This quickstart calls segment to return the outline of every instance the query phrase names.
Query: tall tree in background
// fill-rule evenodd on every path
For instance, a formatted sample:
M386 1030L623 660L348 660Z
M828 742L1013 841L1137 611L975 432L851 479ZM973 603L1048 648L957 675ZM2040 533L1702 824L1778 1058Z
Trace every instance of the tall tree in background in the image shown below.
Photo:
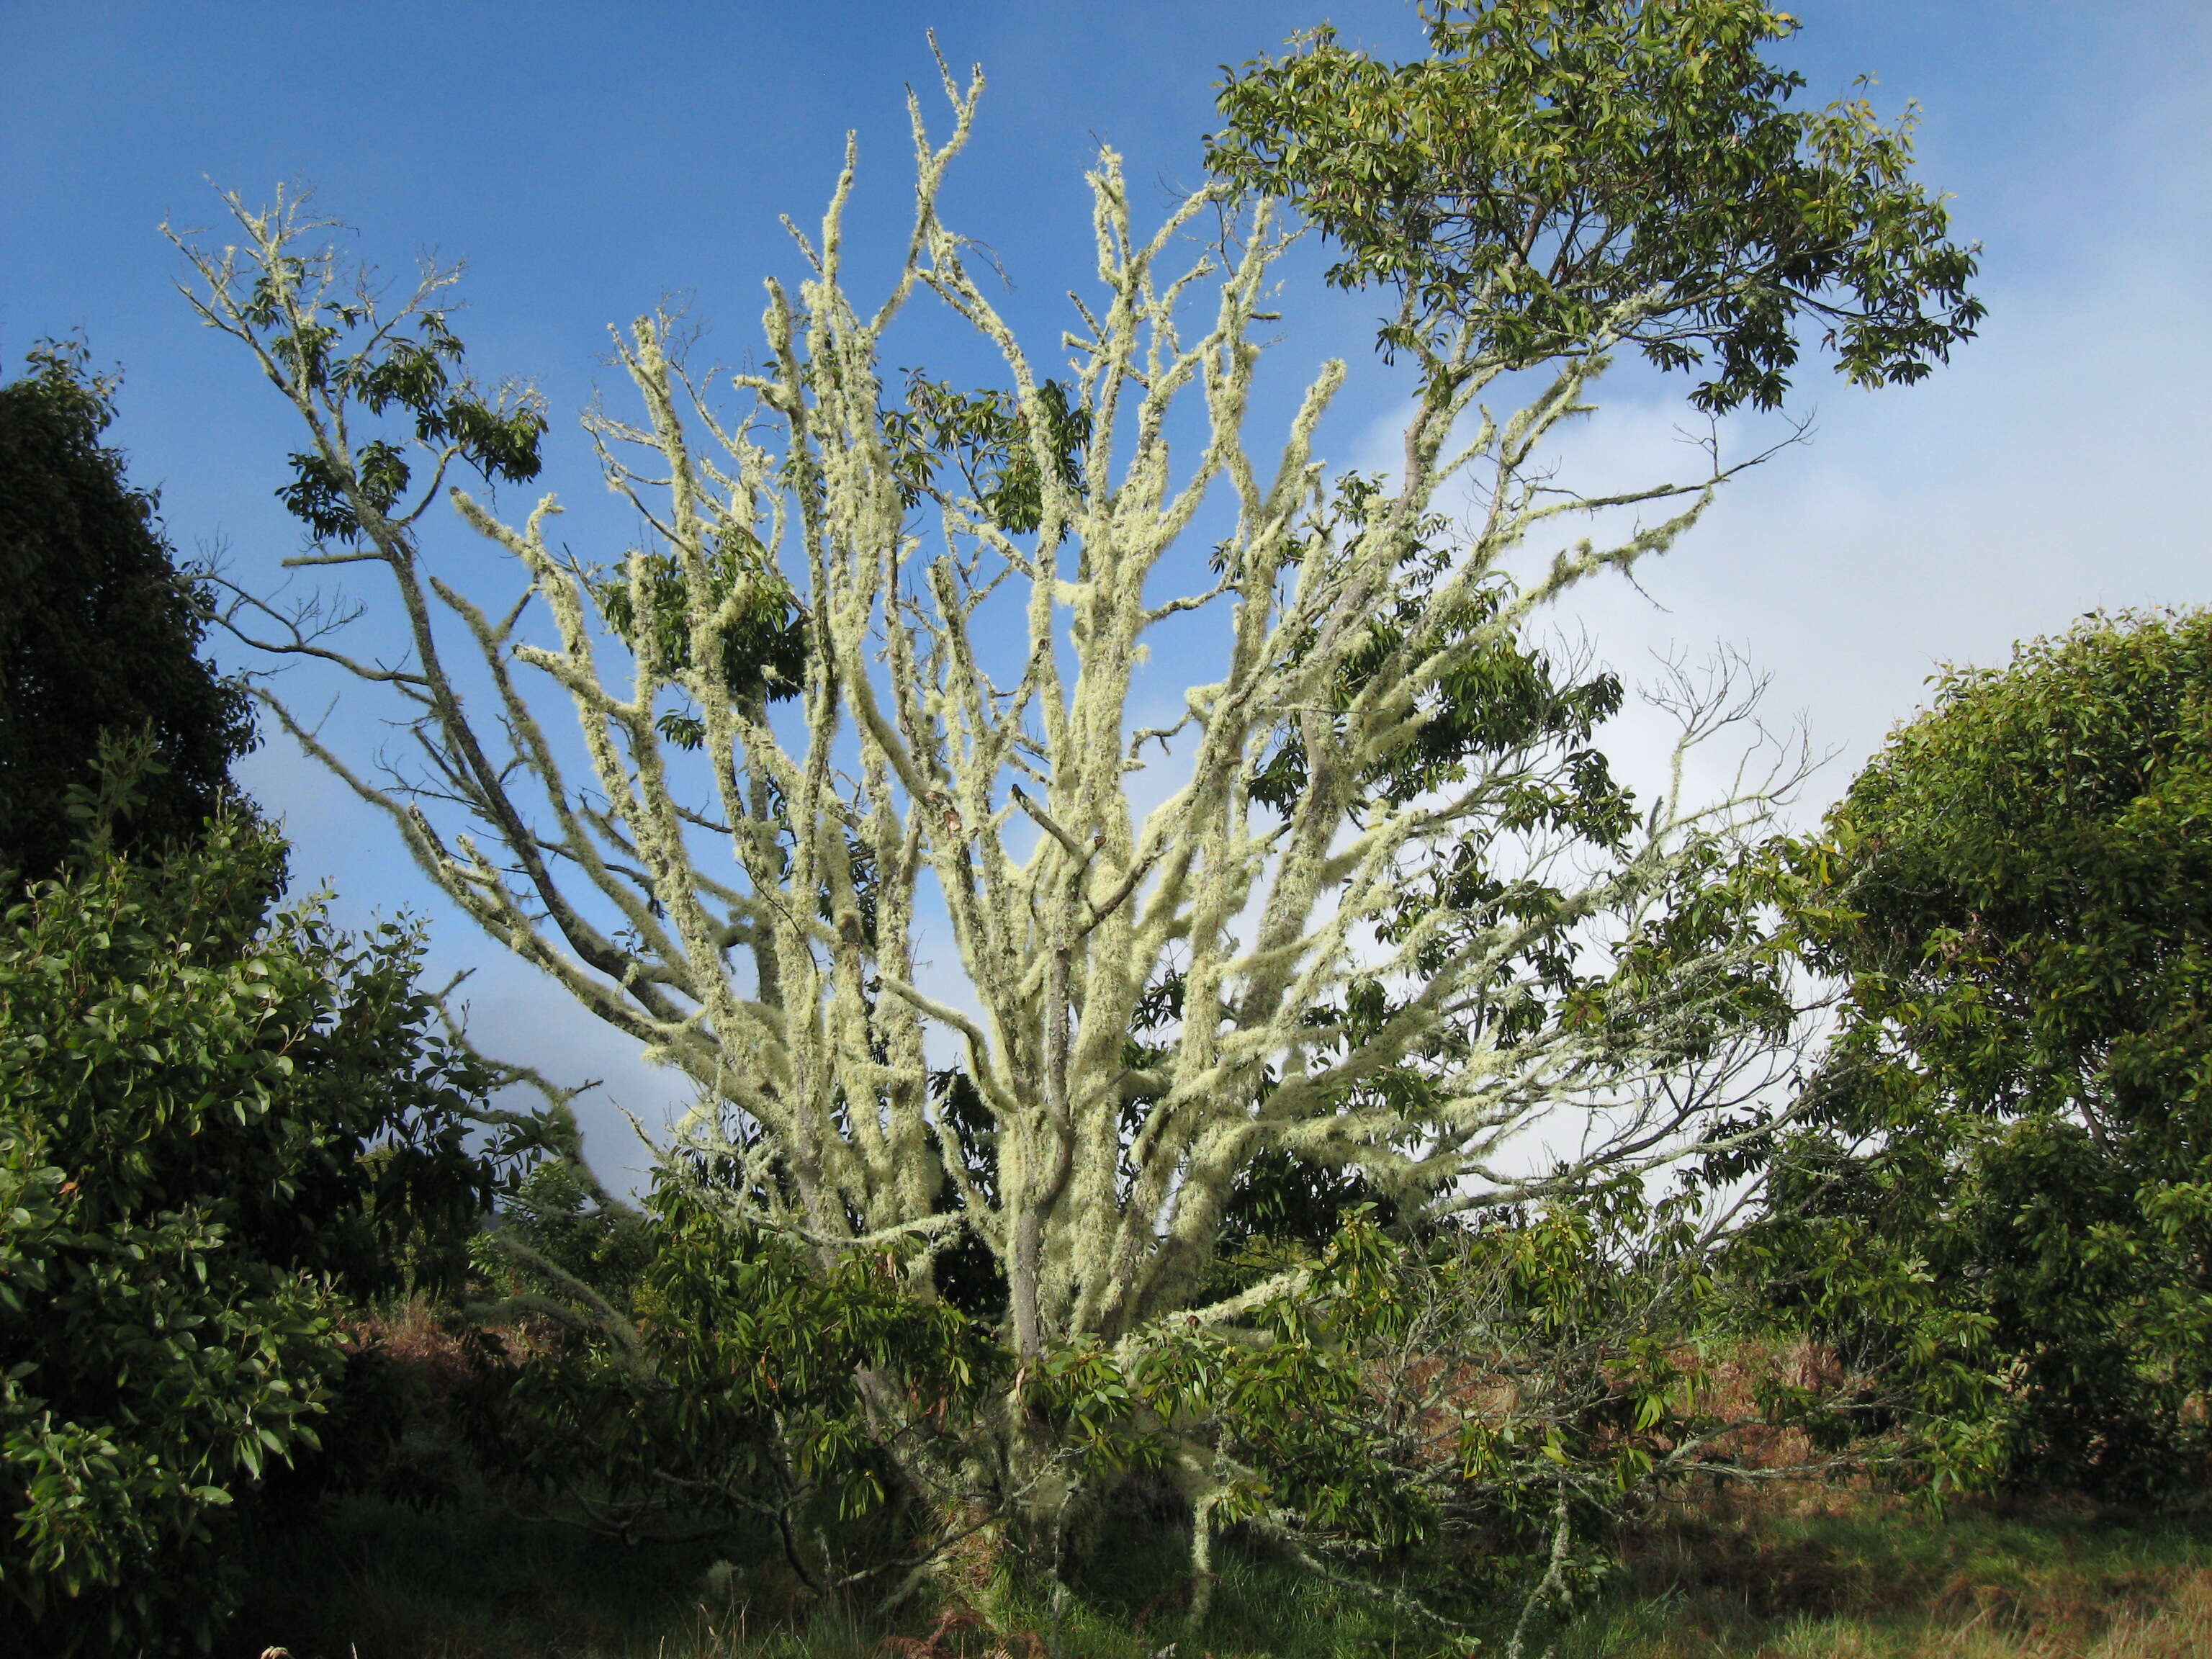
M86 373L82 348L50 345L30 354L31 374L0 389L0 866L31 880L52 875L83 828L69 815L71 790L95 785L102 735L125 739L151 734L151 762L130 812L112 826L118 848L150 851L196 836L225 791L228 765L252 743L249 697L198 655L208 614L191 585L179 574L158 520L156 497L128 483L123 456L99 441L113 416L113 380Z
M904 264L879 304L862 307L844 286L848 163L796 291L770 281L762 366L712 386L651 315L616 340L643 414L590 417L609 483L638 510L637 541L588 561L553 536L554 497L515 523L447 478L534 477L543 416L470 380L433 270L398 305L334 258L296 202L235 212L237 246L189 252L201 319L237 341L305 425L286 498L320 541L299 564L363 568L390 580L405 660L343 655L319 611L240 595L233 624L270 650L337 664L394 703L426 763L380 775L277 718L390 819L431 880L484 927L698 1085L671 1174L728 1221L799 1243L824 1267L888 1259L926 1297L939 1256L968 1240L1002 1278L1010 1383L957 1467L1041 1529L1070 1510L1078 1462L1032 1392L1073 1344L1135 1364L1176 1314L1221 1327L1304 1279L1301 1263L1214 1300L1204 1294L1237 1183L1270 1157L1357 1171L1407 1210L1436 1218L1634 1174L1723 1133L1742 1079L1726 1058L1771 1036L1775 954L1724 878L1767 802L1755 781L1729 799L1621 811L1586 741L1606 696L1532 671L1517 645L1532 618L1583 581L1671 547L1737 470L1711 450L1688 475L1603 496L1564 489L1547 454L1619 347L1703 340L1775 392L1766 218L1717 213L1711 171L1672 172L1607 198L1622 236L1715 276L1620 281L1528 333L1512 282L1455 289L1448 316L1411 293L1392 340L1419 371L1396 479L1334 480L1315 445L1345 367L1326 363L1278 440L1254 443L1255 376L1291 179L1224 171L1144 231L1111 152L1090 176L1101 281L1054 367L1018 341L938 205L981 91L945 78L954 130L938 145L915 110L917 204ZM1855 261L1784 274L1804 306L1894 289L1874 361L1904 380L1971 320L1926 315L1917 271L1972 269L1902 166L1902 137L1842 115L1791 138L1851 185L1821 209ZM1778 88L1753 52L1654 89L1628 77L1641 133L1704 135L1770 107ZM969 326L1003 365L1003 386L974 392L885 375L883 354L902 308L927 296ZM1583 209L1546 195L1555 139L1506 118L1491 146L1498 178L1571 228ZM441 497L514 571L519 589L487 604L430 547ZM1201 1518L1249 1482L1164 1418L1166 1465ZM1597 58L1658 52L1612 27L1640 7L1541 11ZM1727 46L1761 7L1703 6L1665 51ZM942 1425L885 1388L871 1395L908 1449ZM1622 507L1650 516L1603 541L1568 527ZM1531 1139L1548 1125L1566 1159L1532 1170ZM1455 487L1478 503L1465 524L1441 514ZM1462 95L1453 118L1479 128L1494 112ZM1689 735L1708 736L1723 711L1694 705ZM933 1045L958 1051L951 1091Z

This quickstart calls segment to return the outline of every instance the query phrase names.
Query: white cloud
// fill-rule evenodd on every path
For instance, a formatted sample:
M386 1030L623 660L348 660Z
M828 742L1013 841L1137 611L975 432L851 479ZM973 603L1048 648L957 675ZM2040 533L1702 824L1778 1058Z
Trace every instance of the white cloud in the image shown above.
M2212 561L2199 479L2212 473L2212 299L2177 269L2148 258L2111 260L2065 286L1992 294L1985 331L1922 385L1863 393L1816 370L1802 377L1802 403L1815 414L1808 440L1737 480L1673 552L1638 566L1634 584L1612 576L1584 584L1559 607L1555 624L1587 634L1600 656L1632 681L1650 673L1654 654L1703 658L1724 644L1772 678L1766 709L1778 725L1802 715L1815 750L1837 753L1811 791L1815 807L1838 794L1890 727L1925 703L1928 678L1944 662L2002 664L2016 641L2058 630L2093 609L2212 603ZM1588 492L1681 472L1697 459L1681 447L1684 386L1626 375L1593 418L1568 433L1560 447L1560 482ZM1660 728L1646 718L1625 718L1613 731L1625 771L1648 782ZM1397 449L1394 423L1367 431L1352 450L1361 465L1386 465ZM1725 454L1749 453L1776 426L1738 420L1724 434Z

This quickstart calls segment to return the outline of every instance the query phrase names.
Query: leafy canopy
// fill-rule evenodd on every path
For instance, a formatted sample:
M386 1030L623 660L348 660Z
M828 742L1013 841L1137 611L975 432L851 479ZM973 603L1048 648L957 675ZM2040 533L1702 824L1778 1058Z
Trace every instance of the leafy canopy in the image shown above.
M219 821L200 842L157 865L90 857L66 881L42 884L0 916L0 1602L63 1653L78 1641L130 1654L206 1640L228 1601L225 1521L272 1469L308 1454L343 1382L337 1298L391 1287L408 1261L423 1273L455 1269L491 1187L489 1159L467 1139L484 1079L447 1045L413 978L420 941L396 926L356 943L334 933L315 905L267 918L283 849L258 830Z
M1959 1336L1941 1352L1936 1427L1981 1479L2156 1495L2196 1479L2208 1447L2193 1399L2212 1381L2212 613L2088 617L2066 635L2023 646L2008 668L1948 672L1931 710L1899 730L1830 815L1827 843L1803 851L1815 895L1813 952L1849 987L1841 1024L1808 1103L1818 1129L1787 1152L1778 1202L1809 1218L1796 1255L1890 1256L1917 1273Z
M1806 322L1820 328L1842 373L1860 386L1916 381L1972 331L1984 308L1967 293L1975 255L1949 240L1943 203L1911 179L1911 119L1885 128L1863 98L1808 112L1784 107L1805 81L1762 55L1798 25L1760 0L1444 0L1425 9L1432 54L1420 62L1391 64L1342 45L1326 26L1297 38L1293 52L1231 72L1218 94L1225 126L1209 141L1211 167L1239 183L1291 197L1342 252L1328 278L1340 287L1395 286L1406 303L1382 337L1393 348L1467 329L1487 361L1517 368L1566 354L1632 342L1657 366L1702 374L1692 401L1710 412L1782 401Z
M46 345L30 354L31 374L0 389L0 866L32 879L52 874L81 830L67 811L71 788L93 782L101 736L150 733L160 772L144 779L133 811L115 827L118 846L153 849L195 835L224 790L228 764L252 744L252 730L245 692L198 655L207 617L196 588L179 574L156 515L157 497L127 483L122 455L99 441L114 415L112 380L88 374L82 344Z
M2212 1030L2205 1025L2212 957L2212 613L2089 619L2065 635L2027 645L2007 670L1955 670L1942 678L1934 710L1897 732L1834 811L1835 884L1850 914L1826 936L1828 963L1853 975L1853 1018L1842 1054L1851 1062L1873 1061L1877 1032L1887 1029L1961 1109L1997 1117L2034 1112L2081 1115L2103 1134L2136 1141L2145 1161L2193 1164L2210 1154Z

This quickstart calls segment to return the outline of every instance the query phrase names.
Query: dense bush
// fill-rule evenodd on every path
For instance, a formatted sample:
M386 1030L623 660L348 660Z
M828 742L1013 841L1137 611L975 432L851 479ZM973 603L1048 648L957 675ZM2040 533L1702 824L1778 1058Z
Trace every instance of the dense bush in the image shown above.
M119 845L150 850L194 836L226 789L228 764L253 740L246 691L198 655L207 618L201 594L178 572L158 519L156 496L128 483L121 455L99 441L113 416L112 380L87 374L82 347L51 346L31 354L32 374L0 388L0 866L32 879L56 872L78 834L67 810L70 791L94 782L102 738L146 734L159 763L115 830Z
M2212 1375L2212 614L2087 618L2068 635L2026 645L2008 668L1948 673L1929 712L1899 729L1832 813L1826 841L1801 853L1812 884L1815 955L1849 989L1838 1034L1807 1099L1813 1127L1787 1151L1776 1208L1788 1224L1765 1230L1783 1281L1820 1301L1844 1266L1886 1302L1832 1298L1831 1312L1918 1365L1929 1446L1949 1479L2139 1498L2197 1490L2208 1450L2203 1401Z
M357 941L337 933L315 903L267 916L282 848L260 833L218 823L202 846L152 866L94 857L65 879L39 885L0 919L0 1620L36 1632L43 1651L150 1651L208 1640L228 1603L230 1527L273 1469L311 1454L347 1370L334 1322L344 1299L453 1273L488 1194L492 1166L467 1138L482 1078L441 1036L414 975L420 941L396 925Z
M690 1527L708 1517L773 1528L799 1579L817 1589L844 1569L879 1565L928 1520L926 1500L884 1450L884 1440L941 1434L947 1404L978 1405L990 1380L1003 1383L995 1341L945 1303L917 1297L889 1256L826 1268L796 1240L732 1224L709 1206L664 1184L648 1203L649 1225L610 1206L594 1217L569 1211L553 1226L527 1204L507 1218L500 1248L483 1254L502 1288L534 1285L500 1304L501 1312L538 1316L477 1419L478 1447L495 1472L580 1508L588 1519L629 1537ZM641 1245L636 1277L617 1279L610 1269ZM519 1256L503 1255L516 1232L534 1242ZM549 1182L536 1181L529 1194L545 1206ZM568 1243L569 1267L552 1260Z

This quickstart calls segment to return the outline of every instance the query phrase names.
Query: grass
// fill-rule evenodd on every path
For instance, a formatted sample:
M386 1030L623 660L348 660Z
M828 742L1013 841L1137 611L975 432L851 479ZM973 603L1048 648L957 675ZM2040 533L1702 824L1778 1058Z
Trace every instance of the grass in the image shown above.
M878 1625L842 1605L810 1605L777 1557L758 1545L728 1561L710 1544L629 1546L556 1523L464 1508L418 1512L380 1498L333 1499L313 1524L269 1533L256 1546L252 1592L231 1645L244 1654L281 1646L295 1659L982 1659L996 1649L1016 1659L1148 1659L1170 1643L1198 1656L1396 1654L1415 1659L1434 1651L1434 1638L1393 1620L1364 1600L1298 1579L1269 1563L1227 1562L1216 1588L1216 1613L1199 1644L1185 1632L1180 1547L1167 1540L1105 1553L1093 1601L1054 1616L1042 1607L1014 1607L1001 1632L955 1623L929 1642L938 1609L920 1610L902 1626Z
M920 1613L899 1629L872 1625L841 1606L805 1607L788 1573L763 1549L725 1561L708 1543L628 1547L558 1525L459 1508L421 1514L378 1499L347 1498L328 1504L318 1522L264 1538L255 1561L255 1594L230 1645L242 1654L281 1645L296 1659L1152 1659L1173 1643L1182 1659L1415 1659L1457 1649L1368 1603L1267 1561L1229 1560L1217 1587L1215 1613L1201 1632L1188 1631L1175 1596L1174 1552L1162 1540L1128 1537L1103 1557L1092 1599L1054 1618L1040 1607L1002 1611L1000 1632ZM1608 1589L1568 1628L1551 1632L1560 1659L2165 1659L2212 1654L2212 1527L2072 1508L1965 1510L1939 1521L1890 1498L1863 1494L1749 1509L1717 1502L1686 1510L1634 1544Z
M1739 1514L1722 1510L1686 1516L1632 1552L1620 1582L1560 1643L1560 1659L2133 1659L2212 1654L2212 1533L2200 1519L2156 1519L2063 1505L2015 1511L1969 1508L1939 1521L1894 1500L1864 1495L1821 1510Z
M690 1618L714 1555L696 1547L631 1547L555 1523L520 1522L500 1511L455 1508L422 1512L377 1498L331 1499L309 1525L268 1528L257 1542L248 1604L235 1626L240 1653L276 1645L307 1659L530 1659L657 1654Z

